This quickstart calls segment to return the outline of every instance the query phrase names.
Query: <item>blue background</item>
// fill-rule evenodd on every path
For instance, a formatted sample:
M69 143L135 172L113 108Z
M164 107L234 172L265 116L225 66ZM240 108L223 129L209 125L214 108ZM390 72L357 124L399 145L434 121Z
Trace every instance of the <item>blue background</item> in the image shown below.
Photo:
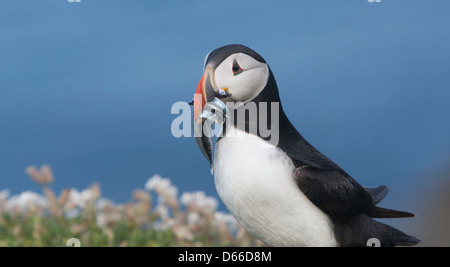
M56 177L53 187L57 192L67 187L83 189L96 181L100 183L104 195L118 202L130 201L132 189L142 188L149 177L157 173L170 178L180 191L202 190L217 197L207 163L192 138L174 138L170 132L172 120L177 116L170 113L173 102L190 100L201 77L204 58L208 52L222 45L233 43L244 44L259 52L269 64L276 77L286 113L296 127L313 145L337 163L364 186L387 184L392 190L383 206L419 212L420 203L427 199L426 190L448 180L438 175L448 165L450 157L450 1L383 0L379 3L370 3L366 0L338 1L134 1L84 0L80 3L70 3L65 0L11 0L2 2L0 15L0 189L8 188L14 194L30 189L39 192L39 187L23 172L28 165L50 164Z

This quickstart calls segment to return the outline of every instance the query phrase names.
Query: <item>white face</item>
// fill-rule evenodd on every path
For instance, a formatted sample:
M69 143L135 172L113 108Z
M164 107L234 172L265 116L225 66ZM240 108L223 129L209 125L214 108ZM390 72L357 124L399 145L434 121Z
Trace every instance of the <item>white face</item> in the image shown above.
M251 100L259 94L263 90L267 83L269 76L269 69L267 64L260 62L249 56L243 53L236 53L227 58L215 69L214 73L215 85L219 88L227 88L228 92L232 94L231 98L236 101L247 102Z

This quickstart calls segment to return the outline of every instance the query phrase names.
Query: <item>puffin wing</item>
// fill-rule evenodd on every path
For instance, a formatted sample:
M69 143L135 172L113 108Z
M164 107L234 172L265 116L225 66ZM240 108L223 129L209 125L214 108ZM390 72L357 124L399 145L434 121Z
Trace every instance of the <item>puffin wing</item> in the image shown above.
M388 193L389 192L389 188L386 186L382 185L375 188L364 187L365 190L370 194L373 199L373 203L374 205L377 204L383 200Z
M414 217L414 214L408 212L389 209L376 206L388 193L388 189L385 185L374 188L364 188L349 176L341 172L316 169L311 167L298 167L294 173L294 178L297 184L300 189L314 205L321 209L324 213L328 214L333 221L341 223L348 221L359 214L364 213L370 217L375 218L399 218Z
M338 222L346 222L359 214L369 211L374 205L374 200L371 194L349 176L341 172L324 170L308 167L298 167L294 173L294 177L297 184L300 189L314 205L321 209L324 213L328 214L333 221Z

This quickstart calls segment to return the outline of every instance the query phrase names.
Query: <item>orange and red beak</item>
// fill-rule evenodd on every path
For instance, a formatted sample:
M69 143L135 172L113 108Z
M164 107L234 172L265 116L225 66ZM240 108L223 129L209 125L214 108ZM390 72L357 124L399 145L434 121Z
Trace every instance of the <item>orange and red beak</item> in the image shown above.
M210 118L206 119L209 115L201 115L204 113L205 105L211 102L217 103L215 98L222 99L231 96L227 88L215 89L216 87L214 80L214 73L212 69L207 66L203 75L198 85L192 102L193 108L193 118L194 116L193 124L194 136L201 151L206 158L210 163L211 172L212 172L213 156L213 139L209 130L210 126L214 123ZM223 102L220 101L224 106ZM206 131L204 128L205 125Z
M216 92L213 87L212 70L209 68L207 68L204 73L197 87L194 97L193 105L194 119L194 123L200 123L204 120L200 116L206 103L207 103L213 100L216 94Z
M212 172L213 142L212 138L205 135L203 131L203 125L207 122L201 115L205 106L208 102L213 101L216 95L212 82L214 82L213 76L213 71L208 67L207 67L197 87L192 104L193 106L193 124L194 136L199 148L203 154L210 163L210 168Z

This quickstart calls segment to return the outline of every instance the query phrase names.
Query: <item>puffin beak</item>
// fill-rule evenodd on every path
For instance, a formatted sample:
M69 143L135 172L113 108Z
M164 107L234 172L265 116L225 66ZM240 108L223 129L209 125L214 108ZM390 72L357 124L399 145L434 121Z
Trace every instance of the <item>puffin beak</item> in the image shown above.
M203 75L197 87L192 103L194 116L193 125L195 139L199 147L203 154L210 163L211 173L213 166L213 142L212 133L208 130L214 121L210 116L214 113L208 112L205 114L204 107L209 103L213 106L217 107L221 110L225 109L225 104L220 99L231 96L227 88L217 89L217 90L213 88L217 88L214 81L214 73L211 67L207 66Z
M212 137L207 137L203 131L204 124L209 122L207 120L201 117L204 108L207 103L214 100L216 94L211 83L213 73L211 68L207 67L197 87L192 104L193 104L193 113L194 118L193 123L194 135L199 148L205 157L210 163L210 168L212 173L213 155L213 141Z
M194 123L199 124L205 119L199 117L203 111L204 106L215 98L216 92L213 87L211 78L213 73L210 67L207 67L197 87L194 97L193 105L194 119Z

